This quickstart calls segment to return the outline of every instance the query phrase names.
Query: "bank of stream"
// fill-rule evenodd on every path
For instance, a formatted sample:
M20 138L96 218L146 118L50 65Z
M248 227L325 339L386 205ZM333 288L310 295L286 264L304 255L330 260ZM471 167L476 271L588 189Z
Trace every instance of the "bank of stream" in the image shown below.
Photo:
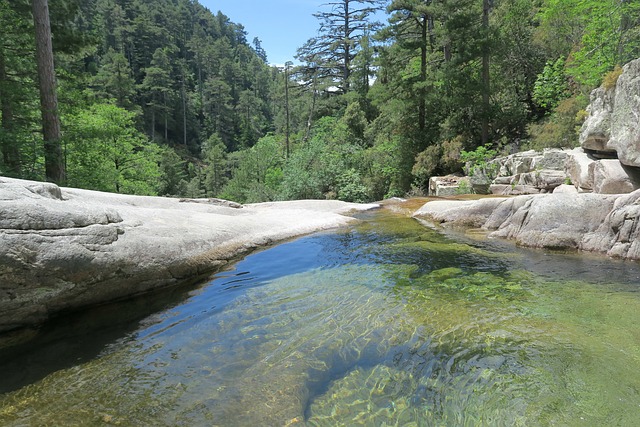
M455 426L635 425L640 416L640 264L584 255L524 250L505 242L481 239L431 229L402 214L384 209L360 214L361 222L341 229L309 235L250 255L198 287L178 288L58 319L37 332L27 345L9 346L10 336L0 339L0 425L91 425L348 426L352 425Z

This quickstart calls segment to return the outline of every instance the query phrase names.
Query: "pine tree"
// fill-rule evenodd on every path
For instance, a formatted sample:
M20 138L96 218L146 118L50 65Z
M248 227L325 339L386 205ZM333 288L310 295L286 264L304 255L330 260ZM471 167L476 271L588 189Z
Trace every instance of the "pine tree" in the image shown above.
M310 39L299 49L296 57L315 70L316 76L321 79L331 80L343 94L349 92L351 82L352 62L360 48L360 40L365 33L376 27L370 20L371 15L380 10L385 2L381 0L336 0L323 5L330 10L319 12L313 15L320 21L319 36Z
M46 179L56 183L62 184L65 180L65 167L60 139L61 135L56 88L56 79L54 63L50 20L49 19L48 0L32 0L33 13L35 32L36 60L40 93L45 159L45 169Z

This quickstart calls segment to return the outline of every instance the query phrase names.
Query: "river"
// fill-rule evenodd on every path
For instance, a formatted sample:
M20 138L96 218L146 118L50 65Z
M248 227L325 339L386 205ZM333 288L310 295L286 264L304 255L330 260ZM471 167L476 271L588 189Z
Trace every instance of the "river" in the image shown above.
M640 264L593 256L521 249L502 241L431 229L406 216L385 209L359 215L362 221L346 228L309 235L251 254L198 286L181 287L59 318L33 333L28 342L12 346L12 335L0 339L0 425L243 426L635 426L640 418Z

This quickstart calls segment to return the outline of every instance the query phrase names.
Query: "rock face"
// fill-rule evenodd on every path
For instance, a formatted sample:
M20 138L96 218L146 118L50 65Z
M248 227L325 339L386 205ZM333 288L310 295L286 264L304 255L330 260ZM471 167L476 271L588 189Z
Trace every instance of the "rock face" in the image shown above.
M488 185L489 193L496 195L515 195L536 194L553 192L555 188L563 184L569 179L565 169L565 164L569 156L567 151L555 149L550 149L539 152L533 150L512 154L508 156L499 157L489 162L484 170L480 174L485 180L489 180L488 176L496 176Z
M596 161L589 165L589 173L593 178L593 192L601 194L624 194L632 192L635 188L629 176L623 168L621 164L618 160L603 160Z
M0 178L0 332L41 322L56 313L127 297L154 289L200 278L211 273L237 254L257 246L318 230L342 225L353 219L341 214L351 210L372 208L377 205L361 205L332 201L300 201L238 206L207 199L200 201L120 195L57 187L52 184Z
M568 153L567 161L565 164L565 169L566 173L569 177L571 182L579 192L592 192L594 187L593 170L590 166L595 160L589 157L582 148L576 148Z
M584 123L580 131L580 142L582 147L587 150L603 153L610 153L615 154L615 149L609 145L611 125L611 118L613 107L615 92L614 88L608 89L601 87L591 92L590 99L590 103L587 108L588 118Z
M498 199L485 199L471 202L463 201L429 202L414 214L415 218L451 226L472 226L491 231L490 237L498 237L512 239L521 245L531 247L561 249L576 249L597 252L628 259L640 260L640 189L625 195L607 195L591 193L558 193L539 195L527 195Z
M586 189L591 180L593 192L627 192L640 188L640 97L636 94L640 93L640 58L625 65L615 87L611 88L600 87L591 93L590 104L587 109L588 116L580 131L580 142L582 147L592 160L600 162L600 159L618 159L619 167L605 160L603 164L588 166L589 179L584 177L584 166L581 172L583 179L576 181L578 187ZM614 185L613 180L619 180ZM576 175L572 174L572 180Z
M628 166L640 167L640 98L638 95L640 92L640 58L627 64L623 67L623 71L618 79L615 90L615 96L611 116L610 140L607 145L615 150L621 163Z
M429 183L429 195L441 197L469 193L471 189L471 185L468 177L464 177L456 175L441 176L443 177L435 176L430 178Z

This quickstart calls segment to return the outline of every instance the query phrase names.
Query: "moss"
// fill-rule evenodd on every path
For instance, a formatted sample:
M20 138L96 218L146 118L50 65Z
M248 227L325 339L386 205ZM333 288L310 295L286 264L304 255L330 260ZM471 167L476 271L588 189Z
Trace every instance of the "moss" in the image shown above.
M615 88L617 83L618 79L622 73L622 68L617 64L614 69L603 77L602 87L608 90Z

